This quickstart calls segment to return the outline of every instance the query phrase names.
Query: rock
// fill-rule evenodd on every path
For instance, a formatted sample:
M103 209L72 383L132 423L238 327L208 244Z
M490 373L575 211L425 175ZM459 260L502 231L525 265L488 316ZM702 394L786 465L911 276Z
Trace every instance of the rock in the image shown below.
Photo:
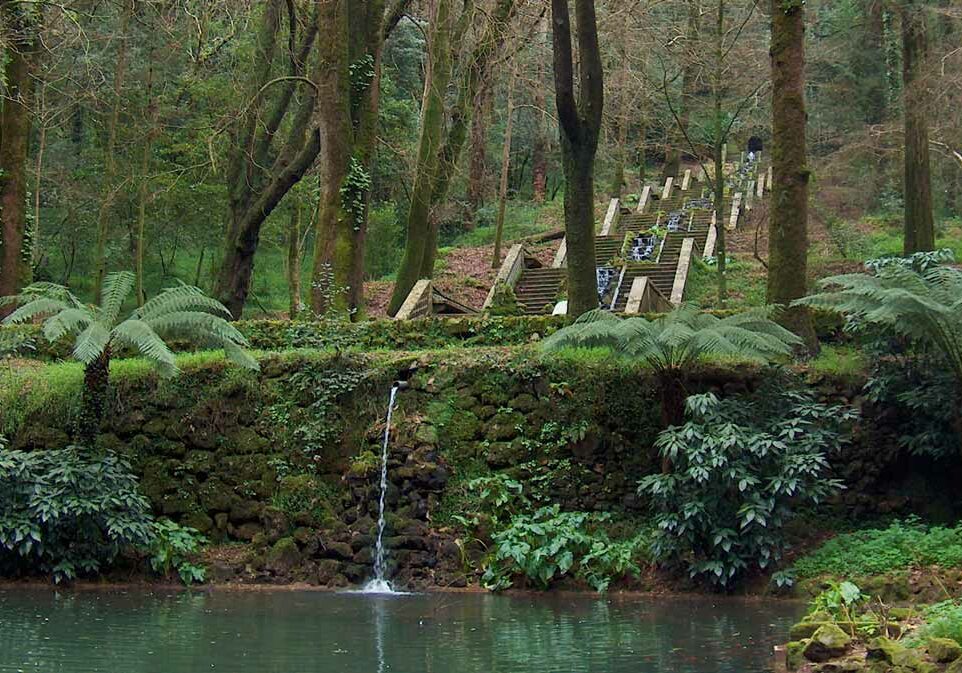
M485 435L486 439L493 442L513 440L519 433L518 427L524 425L525 421L524 417L518 412L502 410L497 413L487 424Z
M790 630L790 637L793 641L804 640L812 637L819 628L827 623L826 621L810 621L807 619L792 626Z
M927 650L930 657L935 661L939 663L949 663L958 660L962 655L962 647L954 640L947 638L938 638L934 637L927 640Z
M321 585L328 586L335 585L339 585L337 578L346 584L346 579L341 576L341 562L331 559L325 559L320 561L316 565L316 582Z
M528 413L534 411L538 405L537 399L532 394L524 393L514 398L510 401L509 406L518 411L524 413Z
M863 660L856 658L850 658L828 662L819 665L813 669L813 673L858 673L866 671L866 666Z
M438 444L438 431L435 426L425 423L420 423L417 428L414 439L420 444L425 444L434 446Z
M202 507L208 511L223 512L229 512L240 499L233 493L233 489L219 479L215 478L210 478L201 485L199 491L200 500Z
M231 507L230 514L230 521L236 523L240 523L260 520L264 507L263 503L253 500L237 502Z
M866 657L868 661L880 661L894 666L898 666L921 672L924 667L924 662L919 654L898 642L885 637L878 637L869 642L866 647Z
M951 663L945 670L945 673L962 673L962 658L960 658Z
M894 607L889 610L888 617L897 621L904 621L914 616L915 612L914 608Z
M832 624L824 624L816 630L811 639L807 641L803 651L804 658L815 663L823 662L845 655L851 645L852 638L836 625Z
M265 507L262 514L262 521L265 532L270 542L276 542L286 535L290 530L290 524L287 515L281 510L275 507Z
M339 542L327 542L321 546L318 554L321 558L328 559L332 559L342 561L351 561L354 557L354 552L350 544Z
M214 527L214 521L210 516L203 512L191 512L181 519L182 524L193 528L205 535L211 532Z
M272 547L267 556L266 567L273 572L280 575L286 575L292 572L302 561L302 557L295 541L292 537L286 537L281 539Z
M805 662L803 652L808 641L793 641L786 644L786 663L788 671L797 671Z
M263 530L260 524L252 522L247 522L235 527L230 525L229 524L228 530L231 535L237 539L251 541L259 534L263 534Z

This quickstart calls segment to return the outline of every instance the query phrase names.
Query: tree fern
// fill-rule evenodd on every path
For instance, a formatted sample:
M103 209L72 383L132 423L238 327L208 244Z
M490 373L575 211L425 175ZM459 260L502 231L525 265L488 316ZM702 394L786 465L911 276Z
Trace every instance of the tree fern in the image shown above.
M913 346L942 356L954 379L957 390L962 394L962 270L948 266L920 267L910 264L891 264L877 267L876 275L850 274L825 279L818 284L824 292L799 300L797 304L840 312L856 324L865 323L880 326L899 336ZM957 435L962 444L962 411L956 408L954 412Z
M85 305L65 287L50 283L36 283L29 286L19 295L2 299L0 303L20 305L5 319L4 324L24 323L46 315L42 333L52 342L70 335L74 337L73 357L86 366L83 417L81 422L92 432L102 416L110 359L119 349L132 349L156 365L162 375L169 376L177 373L175 359L165 340L175 337L188 340L198 345L223 348L230 361L252 369L258 369L257 361L246 352L247 340L227 319L231 315L224 306L195 287L183 285L165 290L121 320L123 307L134 288L135 278L131 272L117 272L106 275L98 306Z
M700 312L696 307L684 305L662 317L650 321L641 317L622 319L606 311L592 311L583 315L574 323L546 339L542 346L548 350L567 348L605 347L626 358L642 361L656 372L661 383L663 422L668 425L684 421L684 379L686 371L702 358L712 356L730 356L757 362L769 362L789 355L793 348L802 344L800 338L769 319L769 310L755 310L723 318Z

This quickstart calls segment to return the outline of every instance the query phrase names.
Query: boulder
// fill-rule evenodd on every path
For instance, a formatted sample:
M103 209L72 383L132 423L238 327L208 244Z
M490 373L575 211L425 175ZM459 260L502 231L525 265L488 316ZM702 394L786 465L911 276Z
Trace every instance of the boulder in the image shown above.
M279 575L286 575L291 573L302 561L302 556L295 541L291 536L279 539L267 554L266 565L267 569Z
M803 650L804 657L809 661L819 663L843 656L848 652L852 642L852 638L840 628L833 624L824 624L818 628L807 642Z
M909 670L922 672L927 669L920 654L887 637L879 637L870 641L866 647L866 657L869 662L881 662L892 666L905 668Z
M935 661L939 663L949 663L958 660L962 655L962 647L954 640L947 638L940 638L934 637L927 640L927 650L930 657Z

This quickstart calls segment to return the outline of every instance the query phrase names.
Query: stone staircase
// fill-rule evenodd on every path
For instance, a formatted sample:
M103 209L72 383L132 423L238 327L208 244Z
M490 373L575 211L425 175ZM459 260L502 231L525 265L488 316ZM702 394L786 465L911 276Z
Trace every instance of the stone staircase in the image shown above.
M620 257L626 234L630 232L639 233L645 232L656 226L666 227L669 216L672 212L685 211L679 229L666 234L656 262L627 262L622 268L617 284L617 293L612 310L621 313L625 312L634 279L647 277L651 286L667 300L672 296L683 243L686 238L694 239L694 254L703 257L712 221L712 210L700 208L683 211L687 201L702 197L701 185L696 189L693 184L686 192L675 186L666 199L661 192L650 199L643 212L622 210L614 226L606 227L607 235L598 235L595 240L597 265L602 266L609 265L613 259ZM534 259L525 258L524 266L514 287L515 294L525 314L532 315L550 313L561 295L566 275L566 268L544 268ZM732 206L731 198L726 198L722 212L728 213Z
M565 268L543 268L525 268L515 288L515 295L518 301L523 307L523 312L527 315L533 315L550 313L558 299L559 293L567 272Z

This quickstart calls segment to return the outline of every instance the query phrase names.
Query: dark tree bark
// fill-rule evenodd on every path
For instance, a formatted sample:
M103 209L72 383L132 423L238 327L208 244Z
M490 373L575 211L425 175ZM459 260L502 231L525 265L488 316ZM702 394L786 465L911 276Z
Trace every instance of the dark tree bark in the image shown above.
M924 80L924 68L928 54L928 40L925 17L919 0L903 0L901 7L903 60L903 106L905 143L904 152L904 254L909 255L916 252L935 250L935 241L928 129L927 98Z
M546 89L548 85L546 81L546 71L543 64L543 60L538 58L538 75L533 87L533 96L535 109L533 118L534 130L533 128L532 174L533 202L540 205L544 203L547 191L548 157L547 114ZM540 35L541 42L547 42L548 26L548 20L545 16L541 22Z
M487 151L487 138L493 104L493 91L490 82L485 81L475 99L471 131L469 156L468 201L472 216L466 221L467 228L473 228L475 215L479 209L483 207L487 190L487 174L488 170Z
M321 76L319 64L308 77L305 70L318 32L319 13L302 22L293 11L295 5L281 0L269 0L263 10L256 42L252 76L246 88L247 104L232 132L232 143L228 155L227 180L229 209L224 252L215 283L215 294L237 320L241 317L248 295L262 225L290 190L312 166L320 150L320 130L316 123L315 109ZM281 46L281 27L286 13L289 30L287 48ZM282 58L288 63L288 72L282 76L275 76L275 63ZM282 126L288 129L285 140L280 140ZM303 32L297 29L306 22Z
M299 205L294 205L291 211L291 217L288 232L288 245L287 268L289 299L289 319L295 320L301 312L302 304L301 281L302 266L301 262L302 256L302 240L301 211Z
M886 61L883 42L884 37L883 0L864 0L862 11L863 26L860 38L860 47L855 58L854 68L857 78L855 84L859 99L859 106L863 120L868 124L878 124L885 120L887 104L887 82Z
M596 271L594 205L594 165L602 119L604 102L603 72L593 0L575 0L578 51L580 59L578 72L580 88L576 95L571 28L568 0L552 0L553 58L556 100L559 120L563 167L566 181L564 201L568 273L568 317L573 319L590 310L598 308L598 293Z
M90 446L100 429L105 413L109 388L109 372L111 357L111 352L109 346L98 358L85 367L81 406L77 429L78 438L83 444Z
M769 303L786 306L781 321L803 339L811 350L817 349L817 341L809 312L800 308L789 308L791 302L808 294L808 189L810 173L807 163L805 84L805 17L803 0L772 0L771 56L772 74L773 139L772 143L773 189L770 219L769 258L767 293Z
M322 191L316 226L315 249L313 268L312 307L319 314L331 309L346 312L354 319L360 318L363 310L363 260L370 201L370 179L376 148L380 94L381 64L384 41L398 22L410 0L395 1L386 12L384 0L335 0L320 4L320 29L321 92L318 105L321 131L326 143L322 153ZM323 287L325 279L333 279L334 288Z
M39 25L31 7L7 0L0 0L0 27L7 41L6 61L3 69L7 86L0 110L0 297L16 294L31 281L31 252L27 235L26 211L27 203L27 181L26 166L33 115L34 70L39 54ZM0 316L11 309L0 308Z
M425 88L415 181L407 218L405 250L388 307L389 316L396 314L418 279L433 277L437 249L438 223L433 214L434 207L446 198L468 136L474 102L484 77L500 47L506 26L517 10L516 0L498 0L493 12L480 29L476 44L460 67L455 100L445 106L445 92L453 74L454 65L449 48L442 50L438 45L443 42L452 47L461 43L472 23L477 23L478 15L472 3L467 3L457 20L451 15L450 1L438 0L438 14L445 17L444 21L436 21L435 31L440 30L442 34L436 35L428 57L431 86Z

